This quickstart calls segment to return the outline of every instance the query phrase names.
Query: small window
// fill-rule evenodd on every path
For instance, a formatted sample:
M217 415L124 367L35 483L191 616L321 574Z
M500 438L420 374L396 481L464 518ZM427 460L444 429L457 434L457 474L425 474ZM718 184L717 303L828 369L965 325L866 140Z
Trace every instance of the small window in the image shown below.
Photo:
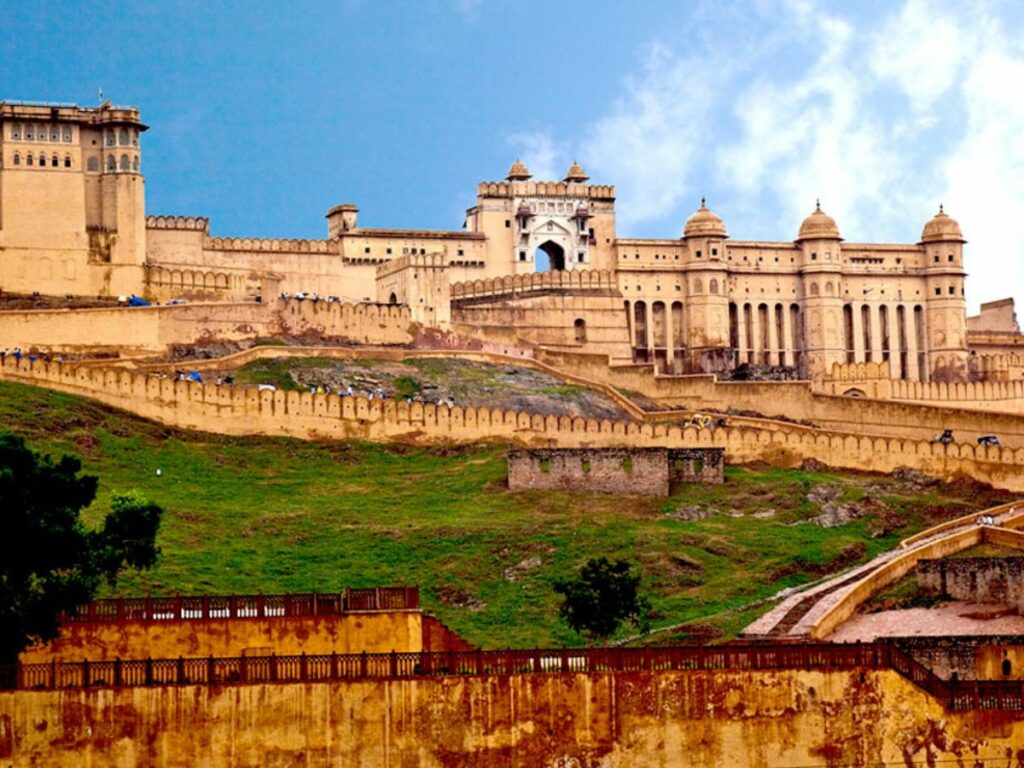
M954 256L953 254L949 254L948 257L948 262L953 262L954 260Z
M99 172L99 161L97 157L90 157L87 161L87 171L92 172Z
M31 166L34 164L33 161L33 155L29 154L26 159L26 165Z
M951 295L955 295L955 287L953 286L949 286L948 289L948 294Z
M56 142L60 140L60 136L59 129L55 126L51 127L50 140Z
M577 259L578 263L583 263L585 259L585 253L583 252L578 252L577 255Z
M69 144L72 140L72 131L70 127L65 127L63 130L63 141Z
M106 131L106 146L114 146L116 142L116 137L113 131Z
M127 155L123 154L120 159L120 171L129 171L131 167L130 165L130 161Z
M386 254L390 255L391 253L392 255L392 248L388 247L387 249L386 247ZM392 303L394 303L393 301Z
M814 252L812 252L811 256L811 260L814 261L818 260L817 259L817 254Z
M132 145L137 147L139 144L139 134L138 130L133 129L132 134Z
M56 154L52 157L51 162L51 167L55 167L53 168L59 167L59 159L57 155Z
M368 246L367 245L364 249L364 253L366 254L370 254L371 252L371 248Z
M14 139L20 140L21 136L21 127L18 123L12 126L11 134L11 138Z
M116 171L116 160L113 155L107 157L106 170L110 172Z
M519 261L524 263L527 259L527 252L520 249L519 254Z
M130 141L128 130L125 128L121 128L119 132L119 140L121 145L125 146L129 145Z
M697 250L696 253L696 258L701 258L702 256L702 252L701 250Z
M26 140L34 140L34 128L30 123L25 130L25 136Z
M511 225L510 219L506 219L505 222L505 227L510 229Z
M40 167L46 167L47 162L45 154L40 154L38 161L39 168Z
M133 160L133 170L137 172L139 171L140 167L140 159L137 155Z
M459 257L464 256L464 249L459 248L457 253Z
M711 251L711 255L714 256L718 255L718 251L717 248L712 248Z
M934 263L939 263L940 259L939 255L935 253L934 258Z
M940 296L941 294L941 289L940 287L936 287L935 290L935 295Z
M17 166L21 164L21 159L19 154L15 153L13 157L13 165Z

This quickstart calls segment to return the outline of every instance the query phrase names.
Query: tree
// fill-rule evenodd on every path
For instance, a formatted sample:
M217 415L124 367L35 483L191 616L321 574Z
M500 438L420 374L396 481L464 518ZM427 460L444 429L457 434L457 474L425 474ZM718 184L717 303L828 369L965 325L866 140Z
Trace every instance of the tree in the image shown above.
M623 621L628 621L645 634L649 628L648 614L650 609L648 601L640 593L641 576L632 574L630 564L622 559L613 563L604 557L589 560L582 568L578 578L555 581L554 590L565 597L558 613L574 631L584 633L591 640L604 639L613 634Z
M56 462L27 448L22 437L0 432L0 663L14 663L22 650L34 641L47 641L57 636L60 616L91 601L104 581L112 586L124 568L146 569L155 564L159 551L154 542L163 510L135 492L113 496L111 510L98 528L89 528L80 519L80 512L91 504L97 491L97 477L80 475L81 462L73 456L64 456Z

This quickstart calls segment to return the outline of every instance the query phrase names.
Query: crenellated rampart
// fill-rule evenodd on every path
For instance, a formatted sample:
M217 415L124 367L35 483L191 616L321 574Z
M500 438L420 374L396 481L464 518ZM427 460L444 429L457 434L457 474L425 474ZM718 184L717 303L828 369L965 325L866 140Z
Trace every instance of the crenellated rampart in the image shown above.
M292 299L283 302L281 313L282 328L288 333L299 336L311 333L327 338L339 338L362 344L407 344L413 341L411 313L408 306L373 303L350 303Z
M203 248L211 250L265 252L310 253L325 254L330 252L330 241L324 240L260 238L216 237L209 237L204 240Z
M968 443L945 445L918 440L827 431L780 423L764 427L728 426L712 431L670 424L562 417L510 410L437 405L303 392L259 391L255 388L225 387L169 379L128 370L22 360L7 356L0 366L2 378L80 395L175 427L237 435L282 435L305 439L359 439L383 442L441 443L492 440L538 447L723 447L729 463L765 461L777 466L796 466L810 457L839 467L885 473L904 466L947 479L966 476L1014 491L1024 491L1024 448L973 445Z
M614 273L606 270L579 270L542 272L514 275L454 283L451 287L452 300L499 296L530 292L559 290L570 291L618 291L618 284Z

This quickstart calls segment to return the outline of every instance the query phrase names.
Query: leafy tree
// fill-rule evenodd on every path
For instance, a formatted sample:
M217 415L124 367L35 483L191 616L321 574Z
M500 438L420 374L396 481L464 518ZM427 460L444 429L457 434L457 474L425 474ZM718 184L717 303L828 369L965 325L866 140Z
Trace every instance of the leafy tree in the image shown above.
M604 639L613 634L623 621L628 621L645 634L649 629L649 603L640 593L641 576L631 574L631 564L620 559L613 563L604 557L589 560L582 568L578 578L555 581L554 590L565 597L558 613L573 630L584 634L591 640Z
M15 663L20 652L32 642L49 640L57 636L59 616L91 601L104 581L113 585L123 568L151 568L160 552L154 543L163 510L134 492L114 496L110 512L98 528L88 528L78 516L95 499L98 478L79 475L81 463L76 457L64 456L58 462L30 450L19 436L0 432L0 663Z

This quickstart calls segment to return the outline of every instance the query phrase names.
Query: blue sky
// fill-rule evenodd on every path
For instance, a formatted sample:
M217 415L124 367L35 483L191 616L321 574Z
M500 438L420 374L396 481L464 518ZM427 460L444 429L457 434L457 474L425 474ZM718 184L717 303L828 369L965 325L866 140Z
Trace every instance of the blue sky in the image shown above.
M152 129L143 140L149 212L211 216L214 234L322 238L326 209L339 202L356 202L363 226L459 228L479 180L501 178L517 155L540 177L560 177L576 157L596 181L617 187L620 234L675 238L703 194L725 221L733 238L790 240L817 197L852 241L914 241L940 202L960 221L968 238L969 303L1014 295L1024 305L1024 73L1024 12L1019 3L817 2L810 0L751 0L734 4L666 2L625 3L476 0L170 3L22 3L1 0L0 97L96 103L99 88L116 103L139 105Z

